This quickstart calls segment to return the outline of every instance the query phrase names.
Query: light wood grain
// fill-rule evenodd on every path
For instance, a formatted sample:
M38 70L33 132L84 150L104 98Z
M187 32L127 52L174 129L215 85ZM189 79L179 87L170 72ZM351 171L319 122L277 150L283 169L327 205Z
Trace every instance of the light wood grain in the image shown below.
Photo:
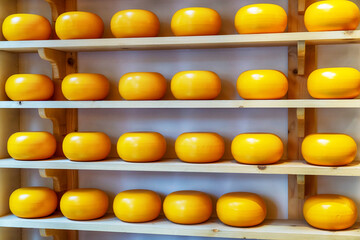
M194 101L190 100L186 101L182 100L169 100L147 101L127 101L123 100L117 101L20 101L22 102L14 101L0 101L0 109L7 109L11 108L18 109L24 109L31 108L29 109L46 108L100 108L98 109L104 108L108 109L115 108L149 108L154 109L195 108L208 109L223 108L238 109L245 108L291 108L289 109L303 108L360 108L360 99L330 100L304 99L290 99L286 100L200 100Z
M168 159L150 163L132 163L123 161L119 159L110 159L101 161L87 162L76 162L61 158L50 160L28 161L20 161L9 158L4 159L0 159L0 167L34 169L63 169L86 170L140 171L161 172L187 172L210 173L234 173L265 174L280 174L303 175L321 175L344 176L360 176L360 162L356 161L348 165L339 167L328 167L311 165L302 160L292 161L280 161L279 163L268 165L247 165L238 163L234 160L223 160L218 162L212 163L199 164L185 163L177 159Z
M98 220L86 221L72 221L67 219L59 214L54 215L46 218L34 219L21 219L11 215L0 218L0 226L12 227L35 228L41 227L51 229L60 229L90 231L117 232L128 233L153 234L162 235L185 236L193 236L217 238L252 239L301 240L307 239L326 240L333 240L337 239L346 240L351 240L358 239L360 235L359 225L358 223L353 227L344 231L325 231L316 229L311 227L301 220L267 220L259 226L247 228L239 228L227 226L221 223L217 219L212 219L202 224L192 225L185 225L175 224L165 219L160 219L146 223L126 223L119 220L112 215L108 215Z
M291 45L288 49L288 78L289 84L288 99L307 99L311 98L307 90L307 78L310 73L317 68L317 55L316 46L309 45L307 41L298 41L297 48ZM288 145L287 157L291 160L302 159L301 146L303 139L306 135L312 132L316 132L317 125L316 120L316 109L310 108L288 109ZM302 209L305 197L309 193L314 193L316 188L315 182L315 177L301 175L297 176L288 175L288 215L289 219L303 219ZM304 19L303 13L306 7L316 0L293 0L289 1L288 18L289 16L288 32L305 32Z
M360 43L360 29L353 31L310 32L293 32L285 33L226 35L204 36L176 37L131 38L113 38L69 40L52 40L30 41L0 41L0 50L15 52L36 52L42 48L47 48L64 51L80 52L87 51L111 51L134 50L189 49L200 48L227 48L248 47L271 46L296 46L299 41L305 42L308 45L337 44Z

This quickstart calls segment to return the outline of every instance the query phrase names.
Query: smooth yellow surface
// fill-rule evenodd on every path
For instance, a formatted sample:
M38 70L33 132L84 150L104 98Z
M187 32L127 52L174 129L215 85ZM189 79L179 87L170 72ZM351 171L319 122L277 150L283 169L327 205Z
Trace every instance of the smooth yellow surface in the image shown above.
M9 199L9 206L12 213L18 217L23 218L39 218L47 216L51 214L56 210L57 206L57 202L58 202L56 193L52 190L48 188L44 187L28 187L24 188L20 188L14 191L11 195Z
M175 145L175 151L179 159L185 162L200 163L214 162L220 160L224 154L225 148L225 144L223 138L219 134L215 133L195 132L189 133L184 133L179 136L176 140Z
M110 86L109 81L104 75L91 73L73 73L75 74L70 74L65 77L62 82L62 91L65 97L69 100L77 101L90 100L103 100L108 95Z
M196 224L201 223L207 221L210 217L212 213L212 201L210 197L206 194L202 192L196 191L178 191L170 194L165 198L163 205L163 210L166 218L175 223L182 224Z
M274 134L262 133L244 133L246 134L241 134L235 137L232 142L231 149L233 156L235 160L241 163L248 164L271 164L276 162L280 160L283 154L284 148L283 144L280 138Z
M359 9L356 4L350 1L340 0L328 0L326 1L319 1L312 4L307 8L305 12L304 19L305 25L308 31L312 32L317 31L327 31L350 30L355 30L359 24L360 16Z
M267 4L253 4L242 7L236 14L235 19L235 27L240 34L266 33L277 33L284 32L286 28L287 24L287 15L285 11L281 6L273 4Z
M159 133L155 132L130 132L122 135L119 139L117 145L117 150L120 158L126 161L133 162L150 162L160 160L164 155L166 151L166 141L163 135Z
M308 90L311 96L315 98L324 99L336 99L353 98L357 97L360 93L360 73L357 69L345 67L340 67L338 68L326 68L318 69L314 71L309 75L307 83Z
M146 10L136 9L131 9L127 10L123 10L118 12L112 17L111 22L111 30L113 35L117 38L145 37L156 37L159 33L160 27L160 23L158 18L155 14L151 12Z
M57 36L61 39L88 39L101 38L103 34L104 28L104 24L101 18L97 15L89 12L74 11L72 12L66 12L60 15L57 19L55 25L55 29Z
M209 71L183 71L174 75L171 81L171 91L175 98L182 100L210 100L216 98L220 94L221 90L221 80L217 74L213 72Z
M106 193L98 189L74 189L66 192L62 197L60 203L60 207L62 214L66 217L71 220L90 220L99 218L105 215L108 209L109 201L108 197Z
M51 134L47 132L18 132L11 135L8 140L7 144L7 148L9 155L13 158L17 160L39 160L46 159L52 157L56 150L56 142L55 137Z
M105 134L101 132L74 132L69 134L64 138L63 145L63 151L66 157L71 160L76 161L92 161L101 160L107 157L110 152L111 148L111 141L109 137Z
M302 144L302 154L305 160L309 163L317 165L330 166L336 166L345 165L351 163L355 159L357 151L357 145L353 138L347 135L343 134L312 134L305 137Z
M178 10L172 17L171 26L172 32L177 36L185 36L208 35L215 35L219 33L221 28L221 18L218 12L214 10L209 8L199 7L193 7L191 8L186 8Z
M5 91L7 95L11 100L18 101L40 101L47 100L51 98L54 92L54 85L52 80L48 76L39 74L16 74L9 77L6 82L5 87Z
M233 193L228 193L222 196L218 199L216 208L218 217L223 223L231 226L240 227L249 227L257 225L264 221L267 212L266 205L263 199L259 196L257 194L244 192L231 192Z
M135 190L129 190L121 192L115 197L113 205L114 214L121 220L127 222L137 223L142 222L147 222L156 219L159 215L162 207L161 200L160 196L156 193L149 190L145 190L137 189Z
M245 99L279 99L285 96L288 90L288 81L286 77L282 72L275 70L250 70L242 73L239 77L237 81L237 90L240 96Z
M153 72L132 72L124 75L120 78L119 85L119 90L120 94L124 99L129 100L156 100L160 99L165 95L167 86L167 82L163 75L159 73Z
M356 205L353 200L347 197L339 195L331 194L319 194L311 197L305 201L303 209L303 213L306 221L312 226L320 229L331 230L342 230L350 227L356 222L357 218L357 209Z
M50 38L52 31L50 23L47 19L42 16L33 14L13 14L6 17L2 25L2 31L4 36L8 41L31 40L47 40Z

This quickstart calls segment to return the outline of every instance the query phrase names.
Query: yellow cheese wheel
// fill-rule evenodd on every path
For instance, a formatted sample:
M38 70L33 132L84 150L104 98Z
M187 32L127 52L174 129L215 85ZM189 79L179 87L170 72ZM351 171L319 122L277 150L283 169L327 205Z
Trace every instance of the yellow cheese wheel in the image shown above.
M330 166L338 166L345 165L351 163L355 159L357 151L357 145L353 138L347 135L343 134L312 134L305 137L302 144L302 154L305 160L309 163L317 165Z
M22 218L38 218L45 217L51 214L56 210L57 206L57 202L58 202L56 193L52 190L48 188L44 187L28 187L24 188L20 188L16 190L10 195L9 202L9 206L12 213L16 216Z
M340 67L338 68L326 68L318 69L314 71L309 75L307 83L307 87L310 95L315 98L322 99L336 99L353 98L357 97L360 93L360 73L357 69L345 67Z
M355 30L359 23L360 18L360 14L359 9L356 4L351 1L341 0L328 0L324 1L318 1L312 4L307 8L305 12L304 19L305 25L308 31L312 32L319 31L328 31L351 30Z
M163 205L163 210L166 218L175 223L182 224L198 224L207 221L210 217L212 213L212 201L210 197L206 194L202 192L196 191L179 191L169 194L165 199Z
M62 82L62 91L66 99L75 101L94 100L100 100L104 99L108 95L110 86L109 81L104 75L91 73L73 73L75 74L70 74L65 77Z
M175 74L171 81L171 90L175 98L182 100L208 100L216 98L220 94L221 90L221 80L217 74L213 72L209 71L183 71Z
M5 87L5 91L7 95L11 100L18 101L41 101L50 99L54 93L54 85L52 80L48 76L39 74L16 74L9 77L6 82Z
M113 35L117 38L145 37L156 37L159 33L160 27L160 23L158 17L153 13L149 11L140 9L130 9L128 10L123 10L118 12L112 17L111 22L111 30Z
M156 219L159 215L162 208L161 198L158 194L152 191L148 190L137 189L135 190L129 190L121 192L115 197L113 205L114 214L121 220L127 222L137 223L142 222L147 222Z
M159 133L155 132L130 132L122 135L119 139L117 145L117 150L120 158L126 161L133 162L150 162L160 160L164 155L166 151L166 141L163 135Z
M219 134L215 133L210 133L200 132L198 133L192 132L190 133L184 133L179 136L176 140L175 145L175 150L177 155L179 159L185 162L202 163L214 162L220 160L224 154L225 148L225 144L223 138Z
M252 193L242 192L231 192L233 193L228 193L222 196L218 199L216 208L218 217L223 223L231 226L240 227L249 227L257 225L263 222L266 216L267 211L265 202L261 197L256 194Z
M184 36L207 35L215 35L219 33L221 28L221 18L218 12L214 10L209 8L199 7L193 7L191 8L186 8L178 10L172 17L171 26L172 32L177 36Z
M284 9L280 6L273 4L253 4L242 7L236 14L235 19L235 26L239 34L267 33L277 33L284 32L286 28L287 24L287 15Z
M97 15L93 13L88 12L76 11L66 12L60 15L57 19L55 25L55 29L57 36L61 39L88 39L101 38L103 34L104 28L104 24L101 18Z
M124 99L129 100L156 100L160 99L165 95L167 86L167 82L165 78L160 73L152 72L131 72L133 73L128 73L124 75L120 78L119 85L119 90L120 94Z
M51 25L49 21L44 17L39 15L31 14L13 14L6 17L2 25L2 31L4 36L8 41L31 40L46 40L50 38L52 31Z
M101 160L106 158L110 152L111 148L111 141L109 137L105 134L101 132L74 132L69 134L64 138L63 145L63 152L67 158L73 161L92 161Z
M305 201L303 209L303 213L306 221L312 226L316 228L327 230L343 230L353 226L357 219L357 209L356 205L353 200L347 197L339 195L333 194L319 194L321 195L316 195L309 198Z
M284 148L283 144L281 140L277 135L265 133L244 133L246 134L241 134L235 137L232 142L231 149L233 155L236 161L246 164L271 164L276 162L280 160L283 154Z
M288 90L288 81L286 77L282 72L275 70L250 70L242 73L239 77L237 81L237 89L240 96L245 99L279 99L285 96Z
M99 218L105 215L108 209L109 203L108 197L106 193L99 189L87 188L83 189L73 189L66 192L62 197L60 201L60 208L63 215L67 218L73 220L90 220Z
M12 134L8 140L7 144L7 148L9 155L13 158L17 160L40 160L49 158L53 156L56 150L56 142L55 137L51 134L47 132L19 132Z

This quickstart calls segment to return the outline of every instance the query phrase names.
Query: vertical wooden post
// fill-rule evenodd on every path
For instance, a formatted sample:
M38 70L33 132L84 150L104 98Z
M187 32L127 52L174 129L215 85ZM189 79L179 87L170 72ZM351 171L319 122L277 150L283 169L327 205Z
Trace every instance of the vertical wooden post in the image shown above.
M288 99L302 99L311 98L308 93L307 88L307 78L310 73L317 68L316 46L309 46L304 42L299 42L297 46L290 46L288 49L288 72L289 86ZM288 109L288 160L297 160L302 159L301 150L302 139L308 134L316 132L317 128L316 115L316 109ZM313 176L304 176L288 175L288 219L302 219L302 208L305 197L316 193L316 178ZM289 15L288 28L288 32L303 32L307 31L304 25L304 19L303 14L307 6L316 0L291 0L289 2L288 17Z

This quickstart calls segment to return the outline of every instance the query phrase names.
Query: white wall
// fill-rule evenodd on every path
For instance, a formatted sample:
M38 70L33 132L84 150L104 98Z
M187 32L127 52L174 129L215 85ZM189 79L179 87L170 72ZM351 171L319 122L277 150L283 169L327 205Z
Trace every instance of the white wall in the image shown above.
M199 109L125 110L118 109L106 110L79 110L79 131L103 131L109 135L114 146L120 134L130 131L158 131L166 137L169 145L166 157L174 157L173 145L177 136L186 131L216 131L225 138L227 146L225 158L231 158L229 144L233 137L242 132L271 132L280 136L285 144L287 140L287 110L265 109L251 109L203 110ZM176 72L186 70L211 70L219 74L223 81L223 90L219 99L240 99L235 90L237 76L245 70L267 68L280 70L287 74L287 47L275 47L271 48L250 48L234 49L143 51L84 53L79 53L79 72L91 72L102 73L110 79L112 88L110 98L120 99L117 89L118 79L128 71L156 71L162 73L169 81ZM257 193L265 198L269 211L269 218L287 218L287 176L276 175L165 173L154 173L103 171L79 171L80 187L95 187L105 190L112 199L120 191L133 188L147 188L157 191L163 196L173 191L185 189L192 189L207 192L215 199L225 193L233 191L249 191ZM112 15L120 9L139 8L151 10L159 16L161 23L161 35L171 35L169 25L172 14L178 9L190 6L205 6L218 10L223 20L222 34L234 34L233 18L237 10L246 4L264 2L260 0L222 0L184 0L180 1L160 0L79 0L78 9L97 13L104 20L106 28L105 35L110 37L109 24ZM342 132L350 134L360 143L360 133L359 110L328 110L319 110L319 132ZM360 68L359 50L356 46L328 46L319 48L319 67L336 66L351 66ZM319 193L340 193L351 197L360 204L359 178L319 177ZM22 73L39 73L51 75L50 65L35 54L22 54L20 68ZM117 239L121 237L128 239L198 239L198 238L138 235L132 234L81 232L80 239ZM21 130L42 130L51 131L50 121L41 119L35 110L23 110L21 114ZM20 12L39 13L49 18L49 8L45 2L40 0L19 0ZM24 186L46 185L51 186L50 181L41 179L36 170L22 170L22 182ZM41 239L36 230L26 230L26 239ZM266 2L279 4L287 9L287 0L274 0ZM115 147L111 155L116 156ZM170 94L166 98L172 98Z

